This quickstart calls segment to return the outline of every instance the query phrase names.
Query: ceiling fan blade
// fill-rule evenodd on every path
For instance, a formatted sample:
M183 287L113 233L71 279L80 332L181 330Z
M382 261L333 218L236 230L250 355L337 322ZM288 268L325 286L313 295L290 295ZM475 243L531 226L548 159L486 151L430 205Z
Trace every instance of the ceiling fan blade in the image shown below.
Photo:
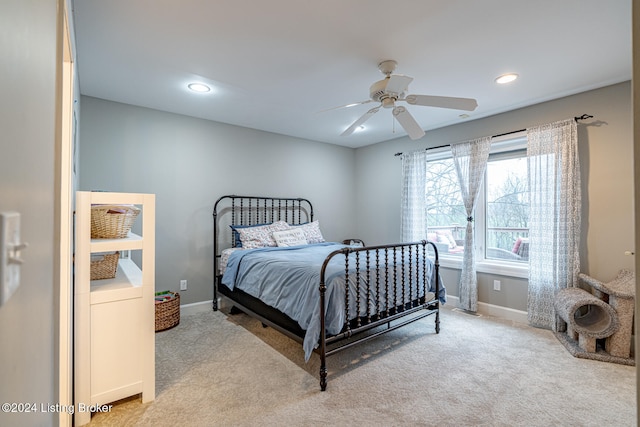
M425 135L424 131L405 107L399 106L393 109L393 114L396 119L407 133L412 140L418 139Z
M368 111L358 119L341 134L341 136L347 136L351 134L360 126L364 123L380 109L380 106L373 108Z
M321 113L329 111L338 109L347 108L372 102L375 102L371 99L363 101L362 101L343 105L322 110L318 111L318 113Z
M478 106L477 100L470 98L446 97L423 95L409 95L403 100L412 105L428 106L454 109L472 111Z
M390 76L385 89L385 92L398 94L401 94L407 90L409 83L414 79L411 77L399 74L395 74Z

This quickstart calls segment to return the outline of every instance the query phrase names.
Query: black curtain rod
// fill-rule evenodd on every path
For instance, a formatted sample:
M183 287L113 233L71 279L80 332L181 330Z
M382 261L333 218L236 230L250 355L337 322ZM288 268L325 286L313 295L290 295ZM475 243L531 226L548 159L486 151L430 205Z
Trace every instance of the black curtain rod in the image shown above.
M508 135L526 131L528 129L519 129L521 130L516 130L500 134L494 135L493 134L492 138L495 138ZM592 115L586 114L582 114L584 115L574 117L574 120L577 122L581 120L584 120L595 117ZM429 150L442 148L450 146L452 144L445 144L439 146L433 147L429 147L425 148L425 150ZM394 154L394 156L399 156L403 154L402 152L399 152Z

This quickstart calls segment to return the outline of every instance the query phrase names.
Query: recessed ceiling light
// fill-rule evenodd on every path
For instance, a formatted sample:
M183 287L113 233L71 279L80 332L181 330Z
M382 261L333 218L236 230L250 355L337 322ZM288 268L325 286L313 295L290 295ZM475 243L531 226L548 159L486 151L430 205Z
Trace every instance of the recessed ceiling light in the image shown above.
M189 89L195 92L204 93L211 91L210 87L204 84L200 83L192 83L188 85Z
M500 76L495 79L496 83L501 84L505 84L513 81L517 79L518 78L518 74L514 73L508 73Z

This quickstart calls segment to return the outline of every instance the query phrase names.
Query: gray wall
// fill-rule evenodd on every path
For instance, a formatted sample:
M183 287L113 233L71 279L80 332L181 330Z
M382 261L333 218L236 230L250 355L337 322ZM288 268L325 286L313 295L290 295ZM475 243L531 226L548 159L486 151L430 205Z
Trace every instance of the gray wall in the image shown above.
M212 300L212 249L213 205L220 196L227 194L265 195L289 197L307 197L314 205L314 213L327 240L341 240L354 235L356 229L355 212L355 153L353 149L305 140L88 97L82 97L80 129L80 189L156 194L156 290L179 290L179 279L188 279L188 290L181 293L181 304Z
M379 243L399 240L400 231L401 160L393 154L508 132L580 115L584 113L595 115L594 119L578 125L583 197L583 232L581 244L581 257L582 271L604 281L612 279L622 267L634 270L634 257L624 255L625 250L634 250L633 126L631 107L631 83L627 82L481 119L427 132L426 136L418 142L403 138L356 149L356 176L358 224L358 234L369 243ZM479 301L526 311L526 280L479 273ZM444 280L450 294L457 295L458 270L444 270ZM492 291L493 279L502 280L502 292Z
M56 320L54 302L54 182L55 134L57 5L55 0L30 1L9 0L3 1L0 16L0 76L0 148L0 212L17 211L22 215L22 239L30 245L23 253L24 264L21 270L21 284L9 301L0 308L0 401L7 402L57 403L54 341ZM45 413L17 414L0 412L0 426L57 425L57 414Z
M177 289L180 278L189 280L189 290L181 294L184 303L208 300L211 296L211 211L214 200L225 193L266 194L307 197L313 201L327 240L340 240L346 236L362 237L369 244L396 242L400 237L399 214L401 183L401 161L394 153L503 133L587 113L596 117L578 126L583 193L582 271L602 280L610 280L622 268L634 268L633 257L623 255L625 251L634 249L633 182L633 150L630 83L626 82L498 115L431 131L420 142L403 138L353 150L254 130L86 97L81 99L80 189L157 193L157 290ZM479 301L526 311L527 279L479 273ZM450 295L457 295L459 270L444 268L443 277ZM492 289L493 279L502 280L502 291Z

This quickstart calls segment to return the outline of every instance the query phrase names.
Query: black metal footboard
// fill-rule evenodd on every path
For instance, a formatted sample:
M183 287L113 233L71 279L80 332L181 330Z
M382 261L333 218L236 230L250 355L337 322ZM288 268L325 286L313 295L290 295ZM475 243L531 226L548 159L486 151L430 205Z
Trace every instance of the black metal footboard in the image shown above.
M321 390L326 390L327 384L326 358L331 355L361 342L368 340L435 313L435 331L439 334L440 327L438 294L440 289L439 263L437 247L432 243L424 240L419 242L365 247L348 247L332 252L323 263L320 276L320 335L318 351L321 360L320 373L320 382ZM328 337L326 329L326 317L327 266L335 257L343 257L345 270L344 290L345 321L342 332ZM427 250L429 244L433 249L433 268L430 268ZM431 280L435 281L435 293L431 291ZM375 331L371 330L382 327Z
M435 244L425 241L377 246L364 246L361 240L362 247L350 246L334 251L323 262L320 277L320 334L316 351L321 358L320 377L321 390L326 390L327 382L326 358L342 350L435 313L435 331L439 333L439 306L438 293L442 287L440 282L438 252ZM218 295L223 296L232 302L233 306L303 344L306 333L294 319L237 288L232 290L222 285L222 273L219 267L222 249L237 246L238 242L230 226L246 226L264 224L282 220L294 225L314 221L313 207L306 198L281 198L227 195L219 198L215 203L213 213L214 222L213 235L213 311L218 309ZM338 333L328 333L325 308L327 304L327 287L336 284L327 274L330 262L334 274L344 266L343 274L339 274L344 282L344 325ZM428 244L433 248L432 261L428 259ZM432 294L430 280L435 280Z

